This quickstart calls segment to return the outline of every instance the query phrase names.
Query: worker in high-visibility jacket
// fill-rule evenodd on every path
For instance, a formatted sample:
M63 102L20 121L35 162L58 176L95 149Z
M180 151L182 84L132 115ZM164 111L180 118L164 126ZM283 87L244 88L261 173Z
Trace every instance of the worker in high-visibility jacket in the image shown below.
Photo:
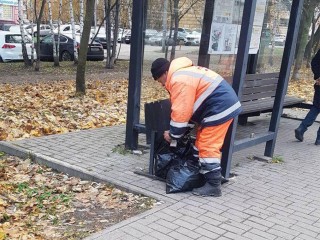
M196 123L197 127L197 132L193 155L195 160L199 161L200 169L200 173L204 174L206 181L205 185L199 188L193 189L192 193L203 196L221 196L221 149L228 129L233 120L241 111L241 105L236 94L231 86L217 73L204 67L194 66L191 60L185 57L175 59L171 63L163 58L156 59L152 64L151 71L153 78L162 84L170 93L171 109L171 113L170 130L164 132L164 139L169 142L181 138L189 128L190 123Z

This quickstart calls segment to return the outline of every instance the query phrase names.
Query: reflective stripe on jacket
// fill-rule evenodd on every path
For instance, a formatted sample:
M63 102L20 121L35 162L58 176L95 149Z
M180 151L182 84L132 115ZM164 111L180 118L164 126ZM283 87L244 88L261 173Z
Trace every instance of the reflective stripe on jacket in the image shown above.
M173 138L179 138L183 136L188 127L189 121L196 122L202 127L219 125L237 116L241 111L241 105L232 87L218 74L206 68L192 65L192 61L185 57L175 59L171 62L166 83L166 88L169 92L172 106L171 111L170 133Z

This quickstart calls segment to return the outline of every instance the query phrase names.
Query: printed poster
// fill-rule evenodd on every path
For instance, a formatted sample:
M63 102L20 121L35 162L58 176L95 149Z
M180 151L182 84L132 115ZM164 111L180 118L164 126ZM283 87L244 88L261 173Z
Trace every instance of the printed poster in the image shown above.
M216 0L215 3L212 23L211 28L211 32L209 44L208 54L236 54L237 50L241 26L242 14L245 0L231 0L227 1L223 0ZM257 0L256 10L255 13L252 33L249 51L250 54L256 54L259 48L260 43L260 39L265 11L266 5L266 0Z

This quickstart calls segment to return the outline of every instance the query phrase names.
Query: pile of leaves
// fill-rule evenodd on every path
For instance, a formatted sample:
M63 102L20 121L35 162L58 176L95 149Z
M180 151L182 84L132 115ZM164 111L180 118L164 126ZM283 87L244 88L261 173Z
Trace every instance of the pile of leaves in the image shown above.
M0 240L9 239L30 239L34 240L45 239L79 239L87 236L92 233L103 229L113 224L144 211L152 207L155 201L147 197L124 192L109 185L81 180L74 177L70 177L66 174L54 172L49 168L32 163L29 159L23 161L17 157L7 156L0 152Z
M305 80L293 81L293 80L289 82L288 91L287 90L288 95L297 96L301 98L305 99L306 102L312 102L314 93L314 82L311 77L309 80Z
M75 82L70 80L62 81L32 83L16 84L0 84L0 140L13 140L32 137L62 133L79 130L86 129L123 124L126 122L127 101L128 91L128 80L124 79L116 79L100 81L102 80L88 81L87 86L87 94L84 96L75 96ZM142 101L153 101L158 99L167 97L165 91L149 79L144 79L142 94ZM143 108L141 113L143 116Z

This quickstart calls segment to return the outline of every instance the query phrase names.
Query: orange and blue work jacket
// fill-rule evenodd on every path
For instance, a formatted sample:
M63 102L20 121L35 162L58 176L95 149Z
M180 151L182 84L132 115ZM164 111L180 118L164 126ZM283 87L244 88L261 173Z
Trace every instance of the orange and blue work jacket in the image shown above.
M189 127L189 121L197 124L201 127L213 126L221 124L237 116L241 111L241 105L236 94L231 86L218 74L206 68L193 65L191 60L185 57L175 59L171 62L165 86L170 94L171 108L170 134L172 138L177 139L183 136Z

